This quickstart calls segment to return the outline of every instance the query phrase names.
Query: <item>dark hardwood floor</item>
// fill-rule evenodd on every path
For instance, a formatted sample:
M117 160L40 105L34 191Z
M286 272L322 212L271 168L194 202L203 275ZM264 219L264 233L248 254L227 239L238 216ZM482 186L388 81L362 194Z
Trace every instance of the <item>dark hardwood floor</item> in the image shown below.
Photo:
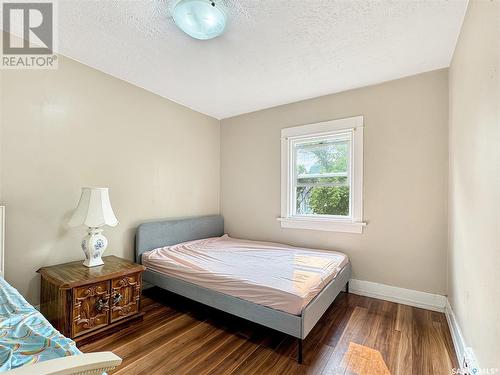
M301 366L296 362L297 348L296 339L174 295L157 288L145 290L141 308L146 313L143 321L135 324L81 347L83 352L102 351L112 351L123 359L122 365L113 372L117 374L324 374L375 375L382 374L449 375L457 363L450 335L444 314L355 295L341 293L304 342L304 361Z

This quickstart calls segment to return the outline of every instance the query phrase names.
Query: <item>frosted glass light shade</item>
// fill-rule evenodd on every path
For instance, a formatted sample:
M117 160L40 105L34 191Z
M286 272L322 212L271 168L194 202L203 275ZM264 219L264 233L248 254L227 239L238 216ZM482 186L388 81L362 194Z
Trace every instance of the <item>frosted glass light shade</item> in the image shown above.
M77 226L84 225L91 228L97 228L105 225L112 226L116 226L118 221L112 209L109 197L108 188L97 188L83 187L78 205L74 213L69 222L69 225L74 227Z
M175 6L173 12L173 19L178 27L193 38L203 40L214 38L223 33L226 25L226 15L219 5L207 0L180 0Z

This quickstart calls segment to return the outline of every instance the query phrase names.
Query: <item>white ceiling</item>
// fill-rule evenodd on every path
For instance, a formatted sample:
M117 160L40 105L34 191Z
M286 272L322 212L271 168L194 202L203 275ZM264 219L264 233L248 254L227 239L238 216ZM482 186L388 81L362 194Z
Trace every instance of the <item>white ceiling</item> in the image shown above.
M174 25L170 12L173 0L129 1L80 1L59 1L59 46L62 54L191 108L219 119L278 105L372 84L449 66L467 4L466 1L450 0L415 1L281 0L224 0L229 13L229 23L225 33L221 37L207 41L194 40L183 33Z

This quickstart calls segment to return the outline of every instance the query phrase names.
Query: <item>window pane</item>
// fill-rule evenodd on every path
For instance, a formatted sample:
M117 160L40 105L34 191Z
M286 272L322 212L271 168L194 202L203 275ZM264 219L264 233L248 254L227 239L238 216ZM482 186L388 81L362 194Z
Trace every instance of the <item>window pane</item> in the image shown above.
M296 147L296 157L297 175L312 175L329 173L338 173L340 172L347 173L348 163L348 156L349 142L346 140L342 140L338 141L323 141L311 143L298 144Z
M329 187L312 187L296 187L296 198L297 202L296 211L297 215L326 215L349 216L349 186Z
M324 215L349 216L349 197L350 191L348 175L349 157L349 140L324 140L322 141L305 143L296 145L296 215Z

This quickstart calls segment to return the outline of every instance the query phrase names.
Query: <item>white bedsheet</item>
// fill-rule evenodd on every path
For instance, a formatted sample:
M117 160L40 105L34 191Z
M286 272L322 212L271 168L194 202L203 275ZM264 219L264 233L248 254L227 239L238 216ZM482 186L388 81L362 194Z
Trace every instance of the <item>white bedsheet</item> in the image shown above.
M293 314L299 315L303 309L342 269L349 261L345 254L337 252L294 247L281 244L235 239L225 236L192 241L145 252L142 256L143 263L148 269L193 283L197 285L272 308Z

